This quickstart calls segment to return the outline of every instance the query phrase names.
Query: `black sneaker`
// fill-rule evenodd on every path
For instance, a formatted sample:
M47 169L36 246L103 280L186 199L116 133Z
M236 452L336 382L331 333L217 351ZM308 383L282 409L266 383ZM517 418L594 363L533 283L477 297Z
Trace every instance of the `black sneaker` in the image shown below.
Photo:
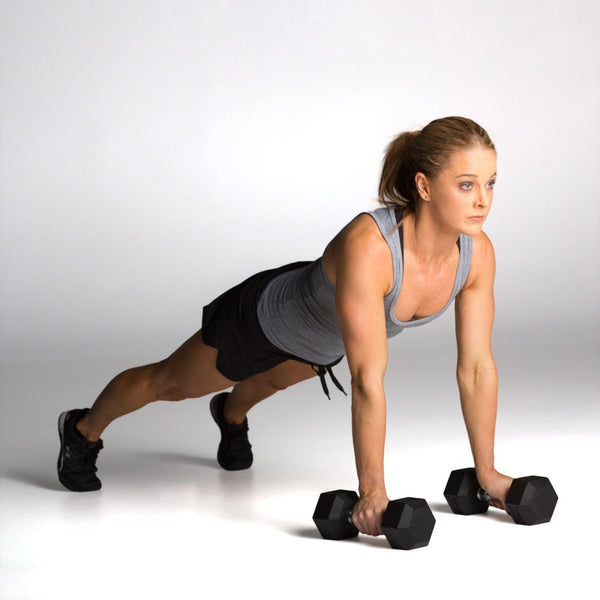
M250 468L253 462L253 456L250 443L248 439L248 422L246 418L241 425L226 423L224 416L224 405L229 393L223 392L213 397L210 402L210 411L221 432L221 440L218 448L217 459L221 467L227 470L242 470Z
M96 476L96 462L99 452L103 447L102 439L97 442L90 442L84 438L80 432L74 426L89 409L75 409L61 414L58 421L58 429L61 446L57 465L59 481L67 488L73 491L93 491L101 489L101 482Z

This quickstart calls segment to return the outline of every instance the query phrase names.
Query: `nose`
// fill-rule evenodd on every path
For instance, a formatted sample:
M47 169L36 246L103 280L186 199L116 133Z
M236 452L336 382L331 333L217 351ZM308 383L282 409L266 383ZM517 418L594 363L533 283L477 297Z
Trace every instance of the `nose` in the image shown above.
M477 206L484 208L488 208L490 206L491 202L492 195L492 191L482 188L477 196Z

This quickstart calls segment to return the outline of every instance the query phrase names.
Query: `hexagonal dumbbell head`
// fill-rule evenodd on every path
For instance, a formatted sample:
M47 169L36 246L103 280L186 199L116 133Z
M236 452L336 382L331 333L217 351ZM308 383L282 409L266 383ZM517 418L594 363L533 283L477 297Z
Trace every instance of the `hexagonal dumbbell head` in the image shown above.
M410 550L428 545L435 523L435 519L427 503L424 499L409 497L390 501L382 519L382 530L392 548Z
M529 476L515 479L508 492L505 504L507 511L517 524L530 525L540 524L550 521L556 505L558 497L548 477L534 476Z
M480 499L478 495L480 487L476 477L476 473L474 468L467 468L452 471L450 475L444 491L444 495L452 511L457 514L466 515L484 513L488 510L489 506L488 502Z
M359 498L355 491L341 490L333 490L335 491L323 492L319 498L313 516L313 520L322 537L326 539L339 540L354 537L358 535L358 530L350 520L353 508L357 503Z

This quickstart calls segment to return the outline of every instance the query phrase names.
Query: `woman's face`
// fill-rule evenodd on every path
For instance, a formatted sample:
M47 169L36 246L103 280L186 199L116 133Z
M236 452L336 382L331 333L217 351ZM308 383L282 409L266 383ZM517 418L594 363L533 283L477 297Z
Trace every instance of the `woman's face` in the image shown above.
M468 235L473 235L480 232L491 207L496 176L496 152L488 148L474 147L469 149L458 150L451 156L445 169L434 178L418 177L423 174L417 174L417 185L424 201L436 219L448 226Z

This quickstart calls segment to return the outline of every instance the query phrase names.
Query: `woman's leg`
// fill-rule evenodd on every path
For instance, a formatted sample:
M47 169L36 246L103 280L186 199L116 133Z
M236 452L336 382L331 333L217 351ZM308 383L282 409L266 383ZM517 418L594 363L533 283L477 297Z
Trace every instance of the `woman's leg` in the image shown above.
M315 377L316 373L310 365L293 360L289 360L264 372L253 376L235 385L232 391L228 396L224 408L224 415L226 422L234 424L242 424L249 410L261 401L277 392L297 383Z
M130 369L116 376L101 393L91 408L79 421L76 426L80 433L91 442L99 440L105 428L117 418L134 411L154 401L161 400L175 401L195 397L199 397L222 390L235 385L236 383L226 378L216 369L217 350L203 343L201 330L189 339L168 358L160 362Z
M230 393L225 392L214 396L210 403L210 411L221 432L221 438L217 452L217 459L222 468L229 470L239 470L248 469L253 463L252 447L248 438L248 426L246 415L250 409L258 403L276 392L296 383L316 375L311 366L290 359L265 372L253 376L237 384Z
M103 445L100 439L105 428L114 420L157 400L175 401L207 395L233 386L233 391L228 394L216 396L211 403L211 411L221 430L222 438L219 448L220 463L226 468L248 468L252 462L251 447L247 438L247 426L240 426L250 408L276 392L315 375L310 366L290 360L237 384L223 376L216 368L217 350L204 344L201 330L187 341L168 358L160 362L127 370L114 378L100 394L91 409L66 411L60 415L58 426L61 445L58 461L58 477L66 488L81 492L101 489L101 482L96 476L96 459ZM219 416L215 413L213 404L219 400Z

